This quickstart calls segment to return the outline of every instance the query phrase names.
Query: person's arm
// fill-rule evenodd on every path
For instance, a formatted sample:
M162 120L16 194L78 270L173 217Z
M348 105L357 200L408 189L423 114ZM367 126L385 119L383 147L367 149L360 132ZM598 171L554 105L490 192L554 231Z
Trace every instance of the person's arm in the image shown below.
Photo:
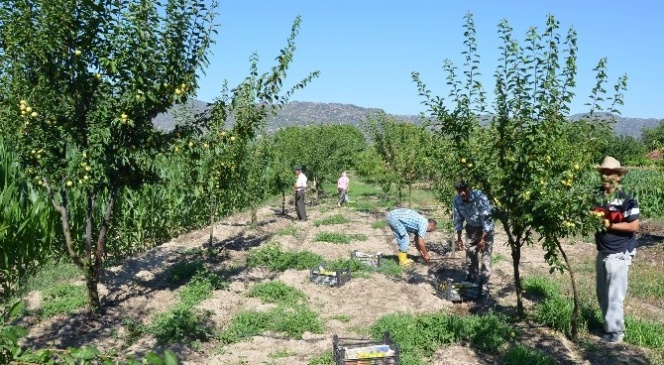
M415 241L415 245L424 260L427 262L430 260L430 256L426 247L426 244L424 240L421 236L417 235L416 234Z
M639 229L639 219L629 222L612 223L607 219L605 219L604 222L605 227L609 230L625 232L637 232Z

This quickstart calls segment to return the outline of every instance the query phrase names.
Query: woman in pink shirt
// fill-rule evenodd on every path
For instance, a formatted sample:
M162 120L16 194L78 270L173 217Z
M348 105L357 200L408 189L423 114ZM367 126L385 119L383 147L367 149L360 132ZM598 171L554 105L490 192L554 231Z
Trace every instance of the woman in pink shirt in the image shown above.
M346 202L347 198L347 194L349 186L349 180L347 176L347 174L344 170L341 177L338 180L338 186L337 184L339 195L338 206L340 206Z

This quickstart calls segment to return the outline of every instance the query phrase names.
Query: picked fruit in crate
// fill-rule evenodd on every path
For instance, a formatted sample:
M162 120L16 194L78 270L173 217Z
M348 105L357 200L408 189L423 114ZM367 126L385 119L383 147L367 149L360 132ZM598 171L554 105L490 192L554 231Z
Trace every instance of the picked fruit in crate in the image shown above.
M376 254L371 254L365 253L355 250L351 252L351 259L355 259L355 260L359 261L368 266L375 267L379 267L381 264L382 255L381 251Z
M336 365L394 365L399 364L399 347L391 341L391 337L389 333L385 333L382 343L377 343L370 340L356 339L344 339L340 338L336 335L333 336L333 352Z
M331 286L340 286L349 281L351 276L350 268L338 270L328 270L322 262L317 267L310 269L310 281L314 283L326 285Z
M474 300L478 299L480 292L479 285L469 282L454 283L453 279L449 279L443 280L439 280L436 289L436 295L441 298L453 302L460 302L466 300Z

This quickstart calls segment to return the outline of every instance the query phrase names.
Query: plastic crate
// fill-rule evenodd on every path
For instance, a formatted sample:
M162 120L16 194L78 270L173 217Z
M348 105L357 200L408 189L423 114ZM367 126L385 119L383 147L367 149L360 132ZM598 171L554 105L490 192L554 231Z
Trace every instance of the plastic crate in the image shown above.
M351 259L355 259L368 266L373 267L380 267L382 258L382 253L370 254L364 253L356 250L351 252Z
M328 286L335 287L341 286L347 282L351 280L351 274L350 267L346 269L329 270L325 268L325 263L321 263L315 267L310 270L310 281L314 283Z
M481 287L475 283L465 282L456 283L450 278L442 280L438 280L436 284L436 295L441 298L453 302L471 301L479 299Z
M390 333L386 331L382 342L377 342L365 339L356 339L340 338L335 334L333 337L333 350L334 360L336 365L396 365L400 364L399 356L400 350L398 346L391 339Z

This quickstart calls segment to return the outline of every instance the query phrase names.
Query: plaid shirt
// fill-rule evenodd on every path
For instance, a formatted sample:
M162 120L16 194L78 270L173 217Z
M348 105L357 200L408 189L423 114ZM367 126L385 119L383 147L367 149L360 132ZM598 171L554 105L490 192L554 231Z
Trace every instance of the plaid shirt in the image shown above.
M406 232L397 232L402 236L408 233L412 233L417 234L420 238L425 238L428 226L428 219L411 209L401 208L397 208L388 213L387 218L388 222L392 224L395 223L400 223L405 229Z
M468 201L463 201L460 195L456 195L453 200L453 218L456 231L461 231L463 228L463 222L466 221L467 225L474 227L482 227L484 232L492 232L494 229L494 223L492 217L492 207L488 199L484 193L478 190L470 190Z

